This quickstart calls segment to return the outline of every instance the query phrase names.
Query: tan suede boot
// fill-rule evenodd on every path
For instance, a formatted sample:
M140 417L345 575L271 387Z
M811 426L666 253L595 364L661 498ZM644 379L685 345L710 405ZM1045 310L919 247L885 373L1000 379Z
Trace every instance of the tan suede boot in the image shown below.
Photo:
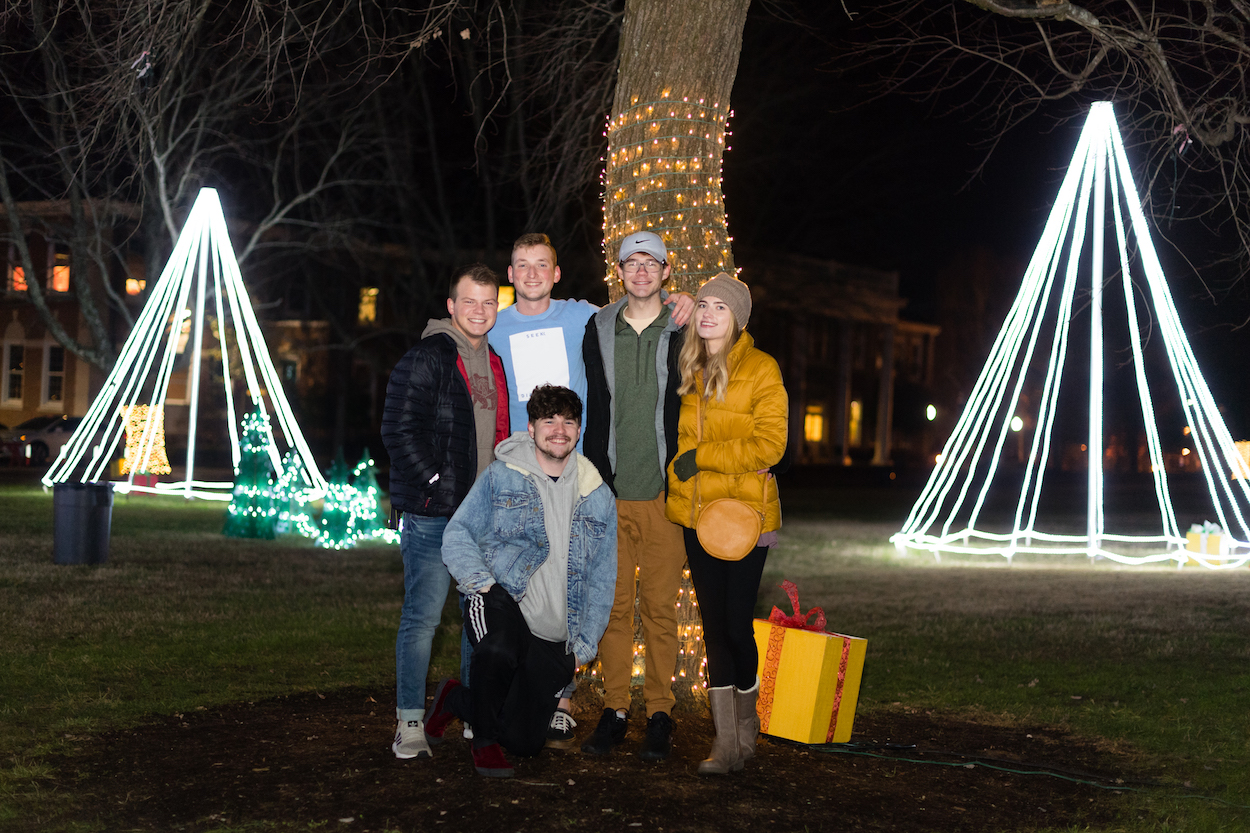
M716 735L709 757L698 765L699 775L718 775L741 770L743 766L743 761L739 750L737 720L735 705L735 689L731 686L709 688L708 694Z
M759 730L759 720L756 707L760 683L757 675L754 686L747 690L735 690L737 737L739 748L739 755L744 762L754 757Z

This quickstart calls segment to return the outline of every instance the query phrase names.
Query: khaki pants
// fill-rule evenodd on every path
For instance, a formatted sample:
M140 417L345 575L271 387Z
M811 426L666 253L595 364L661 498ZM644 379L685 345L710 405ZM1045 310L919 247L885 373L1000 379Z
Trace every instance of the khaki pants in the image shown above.
M679 645L676 605L686 553L681 528L665 518L665 496L661 494L649 501L618 500L618 571L614 603L607 628L599 647L605 690L605 707L617 710L628 710L631 702L629 690L633 665L635 591L638 597L645 651L645 681L643 690L648 718L658 712L670 713L675 702L672 685Z

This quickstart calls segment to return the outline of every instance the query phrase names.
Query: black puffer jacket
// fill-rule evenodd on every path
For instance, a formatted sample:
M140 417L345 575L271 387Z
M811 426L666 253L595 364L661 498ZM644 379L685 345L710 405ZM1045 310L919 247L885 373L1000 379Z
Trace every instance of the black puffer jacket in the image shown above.
M443 333L435 333L421 340L396 364L388 383L381 428L382 439L391 459L390 486L392 509L424 516L452 516L472 486L477 472L477 452L473 407L466 379L458 365L459 357L454 339ZM497 442L507 436L507 390L501 359L491 350L490 364L500 396L496 435Z

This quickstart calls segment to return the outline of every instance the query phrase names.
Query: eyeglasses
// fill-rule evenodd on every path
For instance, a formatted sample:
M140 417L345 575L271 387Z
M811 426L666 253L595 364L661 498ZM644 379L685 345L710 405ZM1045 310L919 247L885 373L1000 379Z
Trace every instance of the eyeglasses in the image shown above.
M623 263L623 271L630 274L636 273L640 270L644 270L650 273L657 273L661 271L663 264L654 260L649 260L644 262L632 261L627 261Z

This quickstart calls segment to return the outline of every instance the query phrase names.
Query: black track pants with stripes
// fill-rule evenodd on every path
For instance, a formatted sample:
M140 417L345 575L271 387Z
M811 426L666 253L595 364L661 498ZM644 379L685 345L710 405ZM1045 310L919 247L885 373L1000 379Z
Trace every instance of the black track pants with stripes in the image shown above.
M509 753L526 756L536 755L543 747L549 722L558 704L560 693L571 680L576 669L576 657L567 651L566 643L556 643L538 638L530 632L519 606L503 588L496 584L485 594L468 595L463 610L465 629L473 648L470 670L471 686L458 689L449 697L448 704L454 715L473 726L475 747L498 741Z

